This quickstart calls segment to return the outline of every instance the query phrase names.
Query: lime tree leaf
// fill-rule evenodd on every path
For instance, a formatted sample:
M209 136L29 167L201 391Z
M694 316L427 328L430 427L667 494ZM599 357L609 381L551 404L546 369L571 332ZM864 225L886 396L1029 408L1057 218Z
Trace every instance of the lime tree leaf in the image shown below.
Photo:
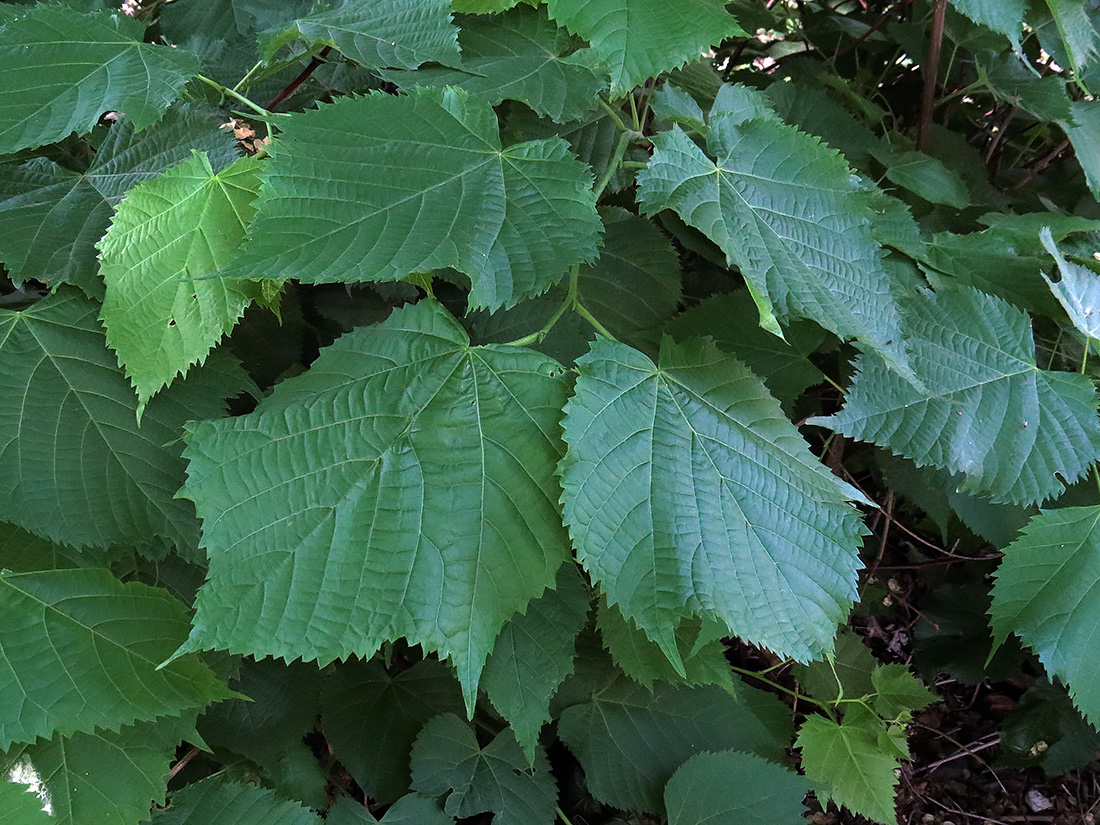
M609 599L680 667L674 631L684 616L711 616L724 623L730 632L785 656L807 661L831 650L836 628L854 601L858 546L864 530L847 498L857 495L822 467L762 384L743 364L701 339L681 345L665 339L658 364L626 345L599 339L580 361L576 392L567 405L564 429L568 452L561 465L564 512L578 557Z
M425 725L414 745L412 757L413 787L421 793L437 797L445 794L444 811L458 819L481 813L494 812L493 822L499 825L552 825L555 819L557 789L545 754L539 748L532 769L509 728L502 731L485 748L481 748L471 727L456 715L448 714L435 718Z
M585 626L589 607L588 589L575 564L565 564L558 572L556 587L530 603L525 613L516 615L504 626L486 663L481 683L493 705L509 723L529 763L534 759L535 749L542 726L551 718L549 707L551 697L564 679L572 673L576 637Z
M47 808L49 801L39 777L33 773L33 767L28 763L19 763L11 769L10 775L0 776L0 808L4 813L6 820L14 825L53 825L57 822L52 815L52 808Z
M410 789L410 756L416 736L427 721L441 714L463 712L461 691L452 673L440 661L424 660L393 676L389 675L377 660L341 665L325 685L322 701L322 716L326 737L337 757L368 796L383 802L395 801Z
M389 808L381 821L382 825L453 825L454 820L443 811L434 799L414 793L402 797ZM340 798L329 808L325 820L326 825L374 825L377 821L363 805L346 796Z
M990 615L996 641L999 645L1013 632L1032 648L1048 671L1065 682L1076 705L1094 724L1100 719L1100 680L1097 676L1097 652L1100 648L1100 601L1095 588L1100 561L1100 508L1093 506L1043 511L1031 519L1019 538L1004 549L1004 556L996 574Z
M1059 123L1071 142L1075 155L1083 170L1090 190L1096 198L1100 195L1100 101L1093 100L1077 100L1070 104L1072 120Z
M559 138L531 141L501 149L495 113L488 104L459 89L418 89L403 97L378 94L348 99L287 118L265 169L257 216L241 256L223 275L240 278L294 277L310 283L401 280L410 273L451 266L471 276L470 305L495 309L547 291L572 265L594 258L601 224L595 209L590 174Z
M1098 33L1082 0L1046 0L1046 5L1050 12L1056 25L1064 48L1074 71L1079 72L1096 56L1098 44Z
M280 800L273 791L256 786L230 781L217 775L197 783L190 784L171 795L170 806L153 817L151 825L193 825L198 822L207 825L251 825L262 822L266 825L317 825L319 820L313 812L296 802Z
M875 158L885 166L885 174L888 180L905 188L931 203L944 204L959 209L967 207L971 201L971 196L960 176L935 158L918 151L907 151L885 147L874 152Z
M22 164L0 164L0 259L16 281L35 279L50 284L75 283L92 298L102 298L103 286L97 277L96 243L108 229L112 212L126 191L188 157L193 149L207 152L218 170L229 163L237 154L231 134L219 129L213 119L187 107L172 107L161 121L136 135L130 122L122 121L111 127L83 175L41 157Z
M664 810L663 790L670 777L688 758L702 751L743 750L780 762L790 741L789 712L775 697L739 685L737 699L716 686L688 688L656 683L652 691L622 676L593 692L588 700L564 709L558 723L559 736L581 763L590 792L602 802L624 809L660 813Z
M811 788L811 784L793 772L750 753L728 750L715 753L703 753L692 757L675 772L664 789L664 797L670 825L769 825L798 822L805 811L801 801Z
M111 731L134 722L179 713L232 695L213 673L195 657L180 658L163 669L156 668L185 639L189 623L185 607L165 591L137 583L122 584L103 569L72 569L23 573L0 573L0 709L0 750L7 750L12 742L31 742L36 738L92 731L96 726Z
M495 105L506 99L521 101L538 113L558 122L577 120L595 108L597 97L607 86L606 75L595 66L588 50L575 51L575 41L569 34L548 19L543 9L533 9L523 6L498 17L459 19L462 62L453 61L454 67L423 67L413 72L383 71L384 77L400 86L458 86Z
M895 750L884 748L877 733L859 724L840 724L821 716L810 716L801 727L795 744L802 749L802 766L806 777L828 789L829 796L839 805L881 823L896 822L895 801L897 754Z
M576 34L591 42L593 51L610 70L612 96L620 97L650 77L684 65L726 38L746 34L719 0L681 0L673 4L659 0L548 0L549 15Z
M258 171L262 163L254 158L241 158L217 174L205 154L195 153L191 158L131 190L119 207L110 228L99 244L105 293L101 315L108 341L137 391L140 413L153 396L196 363L201 363L223 335L230 331L249 303L260 296L260 284L208 277L236 255L254 211L251 205L259 188Z
M964 491L991 495L994 501L1036 503L1063 492L1064 481L1076 481L1100 454L1100 430L1095 389L1088 377L1038 369L1028 315L999 299L968 288L937 293L926 290L910 299L907 318L914 367L925 389L921 390L893 373L875 355L862 355L844 408L833 417L810 419L854 438L875 443L914 460L920 466L930 465L965 474Z
M145 27L134 19L116 12L81 13L60 3L39 3L18 18L0 26L0 65L5 66L5 82L0 94L0 155L60 140L73 132L89 132L105 111L118 111L139 130L156 122L179 95L188 79L199 71L198 60L188 52L141 42Z
M228 356L221 356L150 404L139 427L136 420L137 399L108 347L97 319L98 306L72 288L64 288L22 312L0 311L0 449L0 518L52 540L76 546L146 543L152 536L164 536L184 548L197 543L198 524L192 504L174 497L185 477L179 433L185 420L224 415L222 399L241 390L243 375Z
M875 691L874 710L885 719L894 719L904 712L918 711L937 701L937 697L922 684L904 664L887 664L875 668L870 675Z
M951 5L975 22L1004 35L1012 44L1014 49L1020 50L1020 36L1024 19L1028 6L1028 0L999 0L991 3L986 0L951 0Z
M712 161L678 126L653 138L656 149L647 167L638 174L640 205L650 215L667 208L675 210L685 222L703 232L723 250L730 264L739 266L766 319L770 314L783 323L793 316L810 318L845 339L855 339L861 346L878 352L903 371L908 370L897 307L877 243L872 239L870 215L863 190L840 155L810 136L770 115L710 130L707 146L718 162Z
M458 31L451 23L450 5L446 0L342 0L334 8L316 12L292 21L288 27L261 36L261 50L269 60L280 46L299 38L309 43L335 46L347 57L367 67L398 67L412 69L428 61L447 63L457 61L459 54L457 39Z
M163 804L170 766L178 744L193 731L194 713L188 721L179 718L137 723L113 732L78 733L68 738L55 736L50 740L15 748L0 758L0 766L6 774L18 764L31 767L44 784L53 812L52 822L70 825L98 822L134 825L147 819L152 803Z
M553 584L557 569L571 554L556 502L561 493L553 470L561 452L558 421L567 389L558 364L535 352L506 346L472 347L457 320L431 300L395 311L384 323L355 330L321 352L306 374L284 382L248 416L194 423L187 438L188 479L182 494L192 498L203 521L203 542L210 559L209 577L196 598L197 613L187 649L215 648L244 653L330 662L353 654L370 657L382 642L402 637L453 660L470 708L484 662L504 622Z
M1044 246L1056 261L1061 278L1058 282L1054 282L1044 274L1044 278L1053 293L1065 310L1074 326L1085 335L1094 338L1100 338L1100 276L1084 267L1066 260L1056 247L1049 227L1042 227L1041 236Z

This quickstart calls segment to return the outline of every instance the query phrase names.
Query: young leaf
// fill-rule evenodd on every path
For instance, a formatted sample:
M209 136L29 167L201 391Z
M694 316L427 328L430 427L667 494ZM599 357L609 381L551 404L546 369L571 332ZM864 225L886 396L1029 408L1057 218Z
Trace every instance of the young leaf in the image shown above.
M334 45L347 57L369 68L394 67L413 69L425 62L451 63L458 60L457 29L452 25L449 4L444 0L341 0L335 6L294 20L285 28L267 33L259 39L264 58L270 59L279 47L299 37L309 43Z
M551 717L549 706L551 697L565 678L572 672L576 638L586 623L589 606L589 591L575 564L565 564L558 572L556 587L530 603L525 613L515 615L504 626L486 663L482 678L482 685L493 705L509 723L529 763L533 760L540 730Z
M445 794L444 811L457 818L466 818L481 813L494 812L493 822L499 825L550 825L554 822L557 792L547 759L539 749L532 772L510 729L503 730L484 749L479 746L473 730L459 717L449 714L434 718L423 728L414 745L412 757L413 787L419 792L437 797Z
M854 598L858 542L864 530L842 484L818 463L761 382L741 363L702 340L680 345L665 339L658 364L625 345L599 340L581 361L575 394L566 407L565 440L570 447L561 465L564 513L580 560L615 605L657 643L677 668L681 667L674 633L682 618L695 615L717 617L734 634L790 657L806 661L831 649L834 634Z
M558 723L559 736L582 764L590 791L597 799L623 809L659 813L664 810L663 789L676 770L695 753L732 749L749 751L767 759L781 761L790 739L788 710L772 696L739 685L736 698L716 686L688 688L656 683L652 691L620 675L612 683L602 686L584 701L564 709Z
M192 825L197 822L206 825L243 825L247 823L263 823L267 825L317 825L318 819L314 813L296 802L280 800L272 790L230 781L216 775L200 782L188 785L172 794L170 807L157 815L154 821L157 825Z
M726 38L747 35L726 10L720 0L679 0L675 4L656 0L548 0L549 16L592 43L593 52L611 71L611 92L614 97L621 97L648 78L683 65Z
M207 277L235 257L254 212L251 204L259 189L259 160L242 158L215 174L206 155L197 152L189 159L131 190L119 207L108 232L100 242L101 270L106 289L101 315L108 341L137 391L139 416L151 397L204 358L223 335L229 332L250 302L260 297L260 284Z
M87 133L105 111L122 112L138 131L155 123L180 92L189 78L200 70L196 57L184 51L141 42L144 28L140 22L117 12L81 13L61 3L41 3L0 27L0 65L5 66L5 82L0 93L0 154L57 141L74 132Z
M7 750L13 742L32 742L38 737L66 736L99 728L115 731L124 725L201 707L212 701L232 695L211 671L194 657L177 660L160 670L158 666L183 641L189 624L185 608L165 591L137 583L122 584L103 569L72 569L24 573L0 573L0 750Z
M1007 37L1015 50L1020 51L1020 37L1025 15L1029 4L1027 0L998 0L992 3L987 0L950 0L952 5L976 23L983 25Z
M78 285L89 297L102 298L103 286L98 277L95 244L108 229L113 209L130 188L159 174L164 169L190 157L192 150L206 151L216 169L221 169L237 156L233 139L210 118L189 107L170 108L162 121L137 134L127 120L112 126L83 174L41 157L20 165L0 164L0 258L15 281L37 279L49 284L70 283Z
M1066 683L1077 706L1091 722L1100 721L1100 683L1097 679L1100 603L1095 586L1100 568L1100 508L1093 506L1047 510L1032 518L1020 537L1005 549L1004 557L996 574L990 617L997 644L1003 642L1013 632L1032 648L1048 671Z
M410 754L417 735L427 721L441 714L463 712L461 692L453 674L440 662L428 658L391 677L377 660L342 664L326 684L322 699L323 726L334 753L364 791L372 798L386 802L395 801L410 789Z
M886 664L875 668L870 675L876 694L874 700L875 711L885 719L893 719L906 711L918 711L937 701L937 697L916 679L907 666L899 664Z
M805 811L802 801L812 784L793 772L750 753L728 750L715 753L702 753L692 757L675 772L663 790L670 825L770 825L799 822Z
M187 440L188 480L182 493L193 499L204 521L203 541L210 558L210 577L198 594L194 629L186 649L210 648L327 662L354 654L370 657L382 642L402 637L453 659L470 708L484 662L504 622L553 584L557 569L570 554L556 502L560 491L552 470L561 453L558 421L566 390L559 365L536 353L515 347L470 348L466 333L440 305L431 300L394 312L385 323L351 332L323 351L306 374L284 382L249 416L195 423Z
M829 789L829 796L839 805L881 823L896 822L895 798L897 755L893 749L884 748L876 732L854 723L839 724L821 716L809 716L801 727L795 745L802 749L802 766L807 778Z
M707 147L718 160L714 162L677 127L654 138L654 156L638 176L640 204L650 215L668 207L715 242L746 277L765 318L772 314L782 322L795 315L810 318L844 338L854 338L863 346L877 351L903 371L908 370L896 304L878 246L871 237L870 211L856 180L839 154L772 115L711 129Z
M462 58L454 67L424 67L412 72L387 71L382 76L401 87L422 86L458 86L495 105L507 98L525 103L538 113L558 122L577 120L595 108L598 95L606 89L608 78L593 65L589 50L573 51L574 39L548 19L544 10L523 6L499 17L466 18L459 21Z
M1038 502L1062 492L1065 481L1077 480L1100 454L1100 427L1095 390L1087 377L1037 369L1028 316L1011 306L984 293L964 288L937 293L926 290L911 299L907 321L914 367L925 389L921 390L888 370L880 359L868 354L858 358L859 369L843 409L834 416L811 420L858 439L879 444L924 466L929 464L966 475L964 490L989 494L998 502Z
M1040 234L1044 247L1056 260L1061 278L1056 284L1044 274L1044 278L1052 292L1062 305L1074 326L1085 335L1095 339L1100 339L1100 276L1082 266L1067 261L1055 246L1050 227L1043 227Z
M243 388L242 374L224 355L150 404L139 428L136 422L137 399L107 345L96 315L99 308L71 288L64 288L22 312L0 310L0 355L5 367L0 373L0 517L54 541L75 545L142 544L154 536L165 536L185 549L197 543L198 524L191 504L174 497L184 478L179 432L185 420L223 415L222 399Z

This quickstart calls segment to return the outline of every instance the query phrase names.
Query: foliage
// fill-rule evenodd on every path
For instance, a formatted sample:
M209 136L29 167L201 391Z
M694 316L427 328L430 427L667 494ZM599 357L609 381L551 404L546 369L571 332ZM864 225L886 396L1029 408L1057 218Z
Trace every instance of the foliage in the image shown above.
M1100 209L1100 12L1084 0L874 2L665 0L172 0L48 0L0 5L0 512L0 804L12 823L388 823L608 821L763 822L797 820L808 795L890 823L912 716L937 699L905 664L876 661L848 620L891 598L860 572L876 497L899 493L928 542L956 535L978 560L965 573L922 578L936 629L915 639L915 670L979 681L1014 655L1013 636L1034 651L1036 684L1006 724L1005 743L1023 763L1068 771L1096 753L1100 493L1097 375ZM1045 761L1027 763L1030 741L1054 743Z

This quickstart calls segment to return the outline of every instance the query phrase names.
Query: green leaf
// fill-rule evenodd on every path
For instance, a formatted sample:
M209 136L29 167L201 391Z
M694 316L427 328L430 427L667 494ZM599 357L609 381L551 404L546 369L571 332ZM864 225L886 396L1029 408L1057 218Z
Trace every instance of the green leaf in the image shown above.
M1053 293L1065 310L1075 328L1085 335L1100 340L1100 276L1084 267L1066 260L1056 247L1049 227L1043 227L1040 234L1044 246L1057 263L1061 278L1058 282L1054 282L1044 274L1044 278Z
M752 754L730 750L716 753L703 753L692 757L674 773L663 792L670 825L770 825L799 822L805 811L802 801L812 785L793 772Z
M1091 722L1100 721L1100 685L1095 678L1100 637L1100 604L1095 589L1100 563L1100 506L1046 510L1031 519L1020 537L1004 550L1004 556L996 574L990 616L995 638L999 645L1013 632L1033 649L1049 672L1065 681L1076 705Z
M706 126L706 117L698 103L689 93L670 82L666 82L654 94L650 102L650 107L656 119L684 125L687 129L705 134Z
M548 0L549 16L592 43L593 52L610 68L613 97L620 97L649 78L683 65L727 38L746 34L726 10L721 0L681 0L673 4L659 0Z
M49 284L76 283L89 297L102 298L103 286L98 277L95 244L107 230L113 210L128 189L159 174L165 168L190 157L192 150L207 151L217 169L227 165L237 154L231 136L218 128L214 120L188 107L172 107L160 122L137 134L127 120L113 125L99 146L87 170L82 174L40 157L21 165L0 163L0 258L15 281L39 280Z
M558 572L556 587L530 603L525 613L515 615L504 626L486 663L482 678L482 685L493 705L509 723L529 763L533 760L540 730L551 717L549 707L550 699L564 679L572 673L576 638L587 621L589 602L588 589L575 564L565 564Z
M676 770L695 753L732 749L748 751L773 761L783 761L783 749L789 745L789 711L774 697L739 685L736 698L717 686L673 687L658 682L652 691L622 676L592 693L588 700L564 709L558 723L559 736L581 762L591 794L603 802L623 809L659 813L664 810L663 789Z
M566 391L558 364L534 352L512 347L471 348L462 327L439 305L431 300L396 311L383 324L355 330L324 350L305 375L284 382L248 416L192 424L186 455L190 463L183 494L193 499L204 522L203 541L210 558L209 580L198 593L195 626L187 646L328 662L354 654L369 658L383 641L402 638L453 659L470 708L484 662L503 623L554 582L556 570L570 554L556 502L560 492L553 470L561 452L558 422Z
M272 790L230 781L216 775L200 782L191 784L172 794L170 807L154 816L152 825L254 825L259 822L268 825L317 825L318 819L313 812L297 803L278 799Z
M444 0L343 0L333 8L315 12L292 21L287 27L266 33L259 41L264 58L270 59L281 46L299 37L308 43L334 45L347 57L369 68L398 67L411 69L430 61L448 63L457 60L459 53L456 28L452 26L449 3Z
M870 674L875 691L874 710L887 720L894 719L904 712L918 711L937 701L937 697L922 684L918 680L904 664L887 664L875 668Z
M810 716L801 727L795 744L802 749L802 766L806 776L829 790L829 796L839 805L881 823L896 822L895 798L897 758L894 749L885 749L876 732L858 724L839 724L821 716Z
M44 785L53 813L52 822L73 825L102 822L134 825L147 819L152 803L163 804L170 766L178 744L193 731L194 713L189 719L164 719L127 726L116 732L79 733L67 738L56 736L51 740L17 748L0 757L0 767L6 775L14 768L24 771L32 770ZM9 811L0 802L0 810Z
M389 808L381 821L385 825L453 825L454 820L443 811L434 799L414 793L402 797ZM363 805L348 797L340 797L328 811L325 819L326 825L371 825L378 822Z
M495 113L488 104L459 89L418 89L403 97L378 94L348 99L287 118L264 173L257 215L241 257L222 275L239 278L296 278L310 283L400 280L413 272L452 266L472 277L471 305L495 309L543 292L558 281L570 266L595 257L599 228L589 173L568 151L562 139L531 141L501 149Z
M230 331L251 301L260 297L260 284L208 277L236 255L254 211L251 204L259 188L260 160L243 157L217 174L206 155L196 152L191 158L131 190L120 205L111 226L98 245L106 291L101 312L109 346L114 350L138 394L139 416L150 398L195 364L203 362L208 352Z
M149 405L140 428L136 421L137 399L107 346L96 316L99 307L68 287L20 312L0 310L0 355L5 367L0 373L0 518L55 541L75 545L143 544L154 536L164 536L185 549L197 543L198 524L191 503L174 498L185 476L179 432L185 420L223 415L222 399L241 390L244 377L229 356L222 355Z
M923 392L893 373L874 355L863 355L843 409L832 417L810 419L854 438L879 444L922 465L930 465L965 474L964 491L989 494L998 502L1039 502L1064 491L1064 481L1076 481L1100 454L1100 428L1095 391L1088 377L1037 369L1028 316L992 296L966 288L938 293L925 290L912 298L907 318L914 367L925 388Z
M461 19L459 39L462 55L461 62L453 61L454 67L423 67L414 72L382 72L384 77L400 86L458 86L495 105L505 99L521 101L538 113L558 122L577 120L595 108L597 96L607 88L606 75L595 66L587 49L576 51L574 39L547 18L545 11L524 6L513 10L502 16Z
M232 695L211 671L195 657L180 659L160 670L158 666L184 640L189 624L185 608L165 591L137 583L122 584L103 569L72 569L25 573L0 573L0 714L0 750L7 750L13 742L30 742L37 738L91 731L96 727L112 731L130 723L180 713Z
M944 204L960 210L971 204L971 196L959 175L935 158L917 151L907 151L891 148L875 151L875 158L884 165L887 179L909 190L923 199L936 204Z
M428 720L440 714L462 712L463 704L459 686L446 666L428 658L393 676L389 675L377 660L341 665L327 682L322 697L323 724L334 753L364 791L372 798L386 802L395 801L410 789L410 754L417 735Z
M33 769L28 765L17 765L9 776L0 776L0 808L4 813L6 819L13 825L53 825L56 821L52 815L52 810L44 807L50 803L41 783L41 778L33 774Z
M855 338L860 345L877 351L902 370L908 370L897 307L877 243L871 237L870 213L860 186L839 154L773 117L757 117L742 124L711 128L708 146L719 162L712 161L677 127L654 138L656 148L647 168L638 174L639 200L644 211L651 214L670 207L690 225L702 231L723 250L730 264L739 266L761 304L762 317L771 312L781 323L793 316L809 317L843 338Z
M529 770L526 757L509 729L502 731L484 748L480 748L472 728L456 715L450 714L437 717L424 726L414 745L412 759L413 787L422 793L437 797L447 794L443 810L458 819L481 813L494 812L493 822L499 825L552 825L555 819L557 792L548 761L540 748L535 759L533 772Z
M599 340L581 361L575 396L566 405L565 440L570 448L561 466L564 511L579 558L613 604L638 625L680 669L674 631L684 616L717 617L732 633L788 657L806 660L825 653L854 598L858 543L864 529L846 498L856 495L821 466L760 381L743 364L703 340L681 345L665 340L658 365L628 346Z
M1059 123L1072 144L1075 156L1084 172L1088 186L1094 197L1100 197L1100 101L1092 100L1079 100L1070 104L1072 121Z
M1020 36L1029 0L999 0L992 2L985 0L951 0L951 5L975 22L1004 35L1012 44L1015 50L1020 50Z
M835 702L840 696L839 687L843 687L844 698L856 699L876 692L871 679L876 666L875 660L859 634L847 627L843 627L837 637L832 663L822 660L812 662L807 665L795 665L792 672L801 687L812 697L827 702Z
M0 95L0 154L57 141L74 132L87 133L106 111L122 112L138 131L156 122L199 68L197 60L187 52L141 42L144 26L132 18L116 12L80 13L60 3L40 3L0 28L0 65L5 66L5 83Z
M1098 33L1082 0L1046 0L1046 5L1054 20L1071 66L1075 72L1080 72L1096 56L1098 44Z

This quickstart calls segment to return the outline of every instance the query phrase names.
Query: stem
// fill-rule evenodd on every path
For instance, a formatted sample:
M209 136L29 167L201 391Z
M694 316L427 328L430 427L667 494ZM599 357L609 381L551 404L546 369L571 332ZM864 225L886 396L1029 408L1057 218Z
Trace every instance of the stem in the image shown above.
M1100 469L1098 469L1097 465L1093 463L1092 468L1093 474L1097 484L1098 492L1100 492Z
M232 98L243 104L265 118L269 117L273 114L282 117L289 116L281 113L273 113L263 108L238 92L200 74L196 78L214 88L224 95Z
M566 825L573 825L571 821L562 810L559 806L555 806L555 811L558 818Z
M790 689L783 685L760 675L757 672L741 668L734 665L730 665L731 670L739 674L752 678L799 700L808 702L822 709L831 715L831 710L826 703L809 696Z
M628 96L631 111L632 119L634 126L634 130L640 132L641 130L641 124L638 110L634 94L633 93Z
M1080 370L1081 375L1085 374L1086 366L1090 348L1091 337L1086 337L1085 342L1084 353L1082 359Z
M542 328L535 332L509 342L505 345L518 346L529 346L533 344L541 343L564 314L570 307L573 301L568 295L565 299Z
M241 79L233 88L234 91L239 91L241 88L246 86L247 81L264 65L264 61L261 60L254 65Z
M627 132L631 131L623 120L618 111L609 104L601 97L597 96L597 100L601 107L616 123L622 131Z
M331 50L332 46L325 46L318 55L312 58L310 62L302 72L293 80L274 98L267 105L267 109L272 109L296 91L299 86L321 65L325 62L324 59Z
M597 200L601 196L622 162L623 157L631 139L631 133L624 131L621 135L618 143L612 155L607 168L595 188L595 196Z
M614 335L597 319L575 298L573 309L591 325L595 328L597 332L612 341L617 341Z
M927 144L935 102L935 96L946 14L946 0L935 0L928 58L925 68L924 85L922 96L921 115L916 144L916 149L923 152Z

